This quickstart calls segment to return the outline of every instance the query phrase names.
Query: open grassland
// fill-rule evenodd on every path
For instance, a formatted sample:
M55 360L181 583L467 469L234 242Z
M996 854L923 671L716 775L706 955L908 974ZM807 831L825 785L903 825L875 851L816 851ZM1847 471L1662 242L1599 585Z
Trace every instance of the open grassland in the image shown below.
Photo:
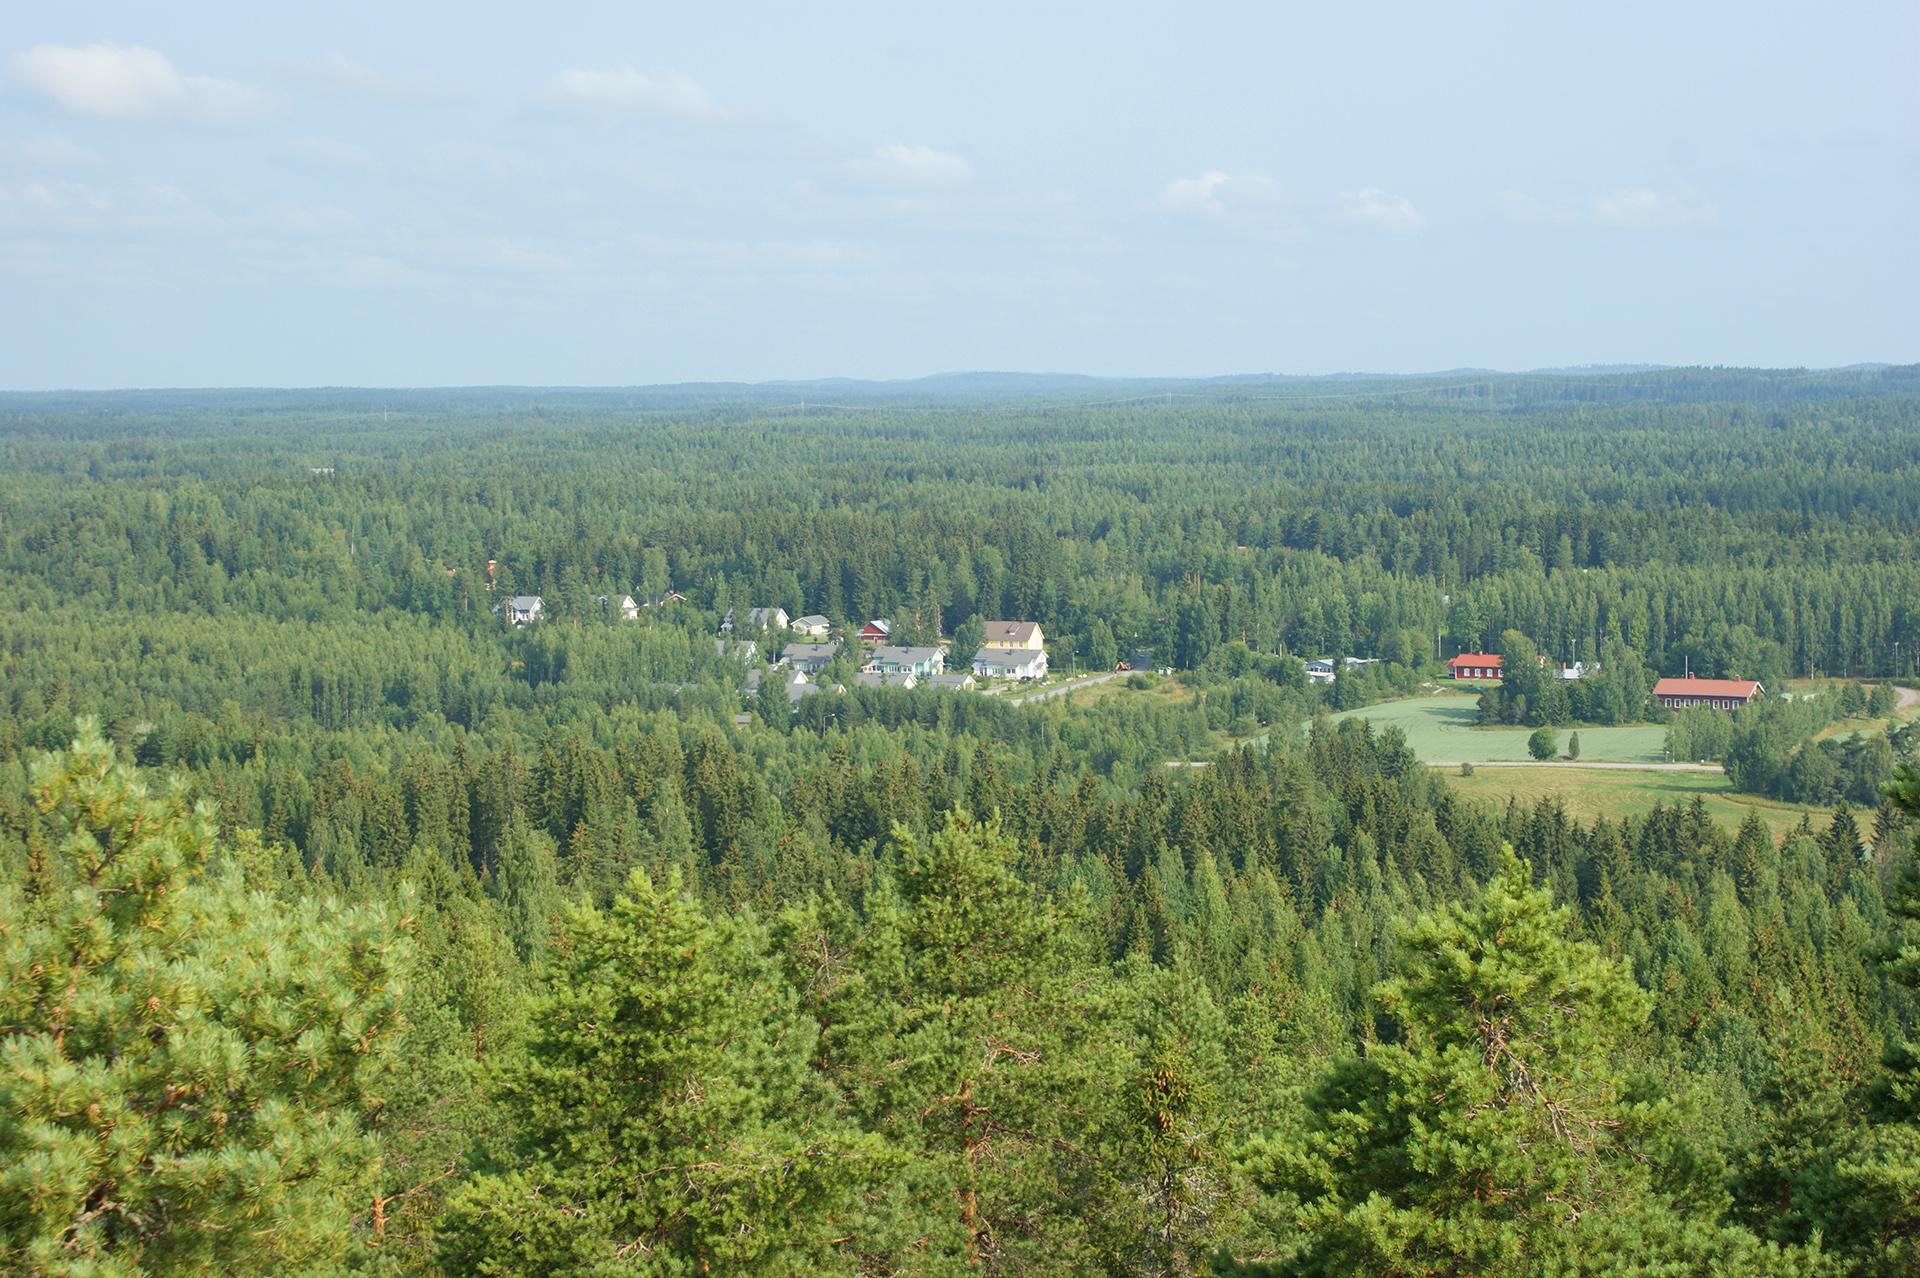
M1530 759L1527 742L1532 730L1524 727L1478 727L1477 693L1443 692L1367 706L1337 715L1337 719L1364 717L1377 727L1399 726L1417 757L1428 762L1461 762L1516 761ZM1651 725L1555 729L1562 750L1570 731L1579 731L1582 762L1657 763L1665 761L1665 727Z
M1814 830L1824 829L1829 817L1825 812L1734 792L1720 774L1602 770L1566 768L1486 768L1464 777L1456 769L1443 771L1451 788L1461 796L1502 805L1515 798L1525 806L1558 796L1570 816L1585 824L1602 815L1612 820L1646 814L1656 802L1667 805L1690 803L1695 796L1702 798L1710 815L1730 829L1737 827L1749 812L1758 812L1776 840L1795 827L1805 814L1810 814Z

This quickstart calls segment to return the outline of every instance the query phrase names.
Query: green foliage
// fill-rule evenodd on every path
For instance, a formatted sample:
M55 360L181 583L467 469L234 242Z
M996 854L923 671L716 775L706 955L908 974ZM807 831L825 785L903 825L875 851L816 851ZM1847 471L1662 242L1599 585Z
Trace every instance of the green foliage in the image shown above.
M531 1011L526 1059L508 1070L501 1093L515 1124L515 1140L495 1166L471 1178L453 1197L444 1225L442 1254L449 1272L459 1274L789 1274L852 1271L839 1248L864 1178L875 1174L873 1145L831 1119L807 1075L815 1032L766 960L759 931L748 920L716 921L671 880L662 888L638 871L606 914L582 909L572 914L554 979Z
M198 1272L333 1272L345 1267L373 1197L377 1149L369 1130L372 1074L395 1030L404 944L383 912L310 899L282 900L245 880L264 866L257 843L221 844L209 810L190 808L177 787L156 798L86 721L71 749L35 763L32 795L47 832L27 875L0 883L0 1251L7 1272L25 1275L125 1275Z
M1261 1185L1291 1207L1269 1258L1246 1261L1245 1273L1422 1275L1508 1273L1692 1272L1790 1272L1787 1260L1686 1217L1686 1199L1713 1191L1670 1139L1676 1122L1673 1102L1622 1072L1622 1051L1646 1022L1651 1003L1623 969L1589 944L1565 939L1569 921L1510 851L1478 903L1419 918L1406 929L1398 975L1376 991L1394 1033L1333 1070L1310 1096L1300 1131L1256 1144L1250 1165ZM1729 1255L1747 1255L1751 1268L1725 1269Z
M1528 751L1535 760L1552 760L1558 752L1558 743L1557 734L1549 727L1543 726L1536 729L1528 738Z

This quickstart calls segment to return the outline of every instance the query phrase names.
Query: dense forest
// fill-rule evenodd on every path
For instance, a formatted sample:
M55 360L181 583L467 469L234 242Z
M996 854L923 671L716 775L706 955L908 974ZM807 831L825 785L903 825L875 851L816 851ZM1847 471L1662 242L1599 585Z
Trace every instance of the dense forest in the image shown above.
M983 382L924 392L717 387L595 392L184 392L0 397L0 984L0 1270L28 1274L1908 1275L1920 1269L1920 779L1914 730L1821 737L1914 681L1920 623L1920 369L1719 371L1065 386ZM1558 805L1466 802L1393 731L1327 714L1433 682L1456 651L1602 662L1592 684L1494 689L1484 712L1498 722L1637 721L1653 675L1849 679L1831 691L1671 716L1672 757L1720 759L1740 789L1834 809L1778 839L1756 818L1730 830L1694 802L1580 823ZM1107 671L1142 648L1175 673L1112 682L1116 695L1019 701L996 690L862 687L836 668L820 696L772 696L774 633L752 654L716 640L723 618L759 606L968 648L986 619L1038 620L1056 671ZM542 619L516 628L495 609L509 596L540 595ZM1375 658L1312 683L1302 658Z

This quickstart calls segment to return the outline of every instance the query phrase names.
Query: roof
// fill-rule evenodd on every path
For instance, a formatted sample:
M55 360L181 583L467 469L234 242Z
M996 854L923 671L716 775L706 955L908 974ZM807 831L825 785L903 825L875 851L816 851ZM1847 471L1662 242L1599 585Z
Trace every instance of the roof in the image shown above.
M1653 689L1654 696L1737 698L1746 701L1764 689L1758 681L1731 679L1679 678L1667 677L1658 680Z
M1497 654L1471 653L1463 653L1449 660L1448 665L1468 665L1497 668L1501 666L1504 658Z
M875 649L871 659L877 663L893 663L905 665L912 665L930 661L942 655L939 648L927 646L886 646Z
M984 632L987 645L1012 647L1023 646L1029 642L1038 628L1038 623L1030 621L989 620L984 623Z
M874 619L865 624L863 631L874 631L884 634L891 634L891 628L890 621L886 619Z
M908 672L886 673L867 671L856 674L856 684L868 687L891 687L914 688L917 683L916 677Z
M1015 668L1027 665L1039 659L1042 654L1036 650L1016 647L986 646L979 649L973 657L974 663L1011 668Z
M781 659L786 661L815 659L820 660L830 660L839 650L839 644L835 642L821 644L799 643L788 644L781 652Z
M809 614L796 619L794 623L795 628L808 627L823 627L830 624L827 617L817 614Z
M517 595L507 599L506 604L511 609L522 611L541 608L542 604L541 596L527 595Z

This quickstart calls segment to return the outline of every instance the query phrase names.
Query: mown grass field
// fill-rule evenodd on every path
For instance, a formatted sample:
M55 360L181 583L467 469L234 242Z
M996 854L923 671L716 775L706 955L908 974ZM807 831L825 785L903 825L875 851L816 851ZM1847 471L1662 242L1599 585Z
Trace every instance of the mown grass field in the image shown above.
M1658 802L1669 806L1688 803L1698 795L1711 815L1729 829L1737 828L1749 811L1757 811L1776 840L1795 827L1805 813L1810 813L1814 829L1824 829L1829 817L1825 812L1733 792L1722 775L1711 773L1684 773L1596 770L1568 768L1484 768L1465 778L1455 769L1440 770L1457 794L1503 806L1512 798L1527 806L1557 795L1573 818L1585 824L1602 815L1614 821L1629 815L1644 815Z
M1477 726L1477 693L1443 692L1367 706L1337 715L1337 719L1360 717L1382 727L1391 724L1401 728L1416 756L1427 762L1471 762L1529 760L1527 744L1532 729L1521 727L1484 728ZM1582 761L1656 763L1665 761L1665 727L1649 725L1579 728ZM1563 751L1569 729L1556 729Z

